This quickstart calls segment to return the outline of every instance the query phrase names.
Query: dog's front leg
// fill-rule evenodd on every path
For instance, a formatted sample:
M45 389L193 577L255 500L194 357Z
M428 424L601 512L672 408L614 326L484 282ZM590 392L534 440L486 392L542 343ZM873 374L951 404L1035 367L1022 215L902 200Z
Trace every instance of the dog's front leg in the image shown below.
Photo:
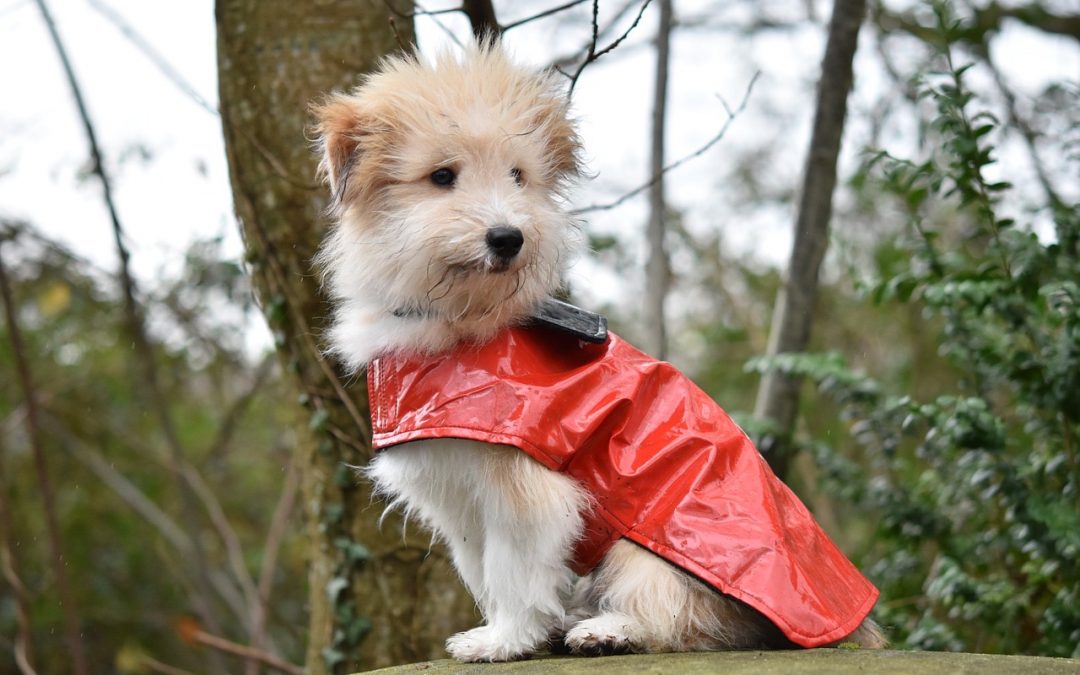
M585 498L575 482L563 475L549 471L516 449L494 448L478 498L483 526L483 587L481 604L485 613L486 625L452 636L446 643L451 656L463 661L504 661L526 657L548 642L552 629L561 625L564 612L563 601L572 577L567 564L573 543L580 535Z

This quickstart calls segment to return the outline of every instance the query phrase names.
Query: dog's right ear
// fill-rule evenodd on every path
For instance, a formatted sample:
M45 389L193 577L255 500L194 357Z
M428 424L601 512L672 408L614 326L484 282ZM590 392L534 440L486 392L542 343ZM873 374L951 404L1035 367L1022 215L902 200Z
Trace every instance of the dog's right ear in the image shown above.
M363 111L356 98L345 94L335 93L313 107L312 111L316 121L315 129L318 146L322 154L319 169L330 187L333 207L341 204L347 191L349 175L357 160L357 149L363 134Z

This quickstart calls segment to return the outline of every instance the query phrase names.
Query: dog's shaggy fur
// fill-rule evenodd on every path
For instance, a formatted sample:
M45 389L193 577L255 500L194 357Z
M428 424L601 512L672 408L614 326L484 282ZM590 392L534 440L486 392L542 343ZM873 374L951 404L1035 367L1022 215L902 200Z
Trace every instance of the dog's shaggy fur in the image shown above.
M397 350L437 352L462 341L483 341L522 318L560 286L567 259L577 240L577 226L564 210L563 191L580 172L580 143L567 113L567 101L552 78L516 67L498 47L480 46L458 59L444 55L432 66L414 57L392 58L351 93L333 95L315 109L325 173L339 222L319 254L337 310L329 342L334 353L356 371L379 353ZM485 625L450 637L446 649L462 661L500 661L524 657L548 645L584 654L790 646L777 629L754 609L717 592L635 544L619 541L593 573L574 584L567 562L581 529L588 498L571 478L547 470L518 449L449 438L409 443L379 454L365 471L392 504L426 523L449 547L457 570L483 612ZM885 643L869 620L848 639L871 648Z

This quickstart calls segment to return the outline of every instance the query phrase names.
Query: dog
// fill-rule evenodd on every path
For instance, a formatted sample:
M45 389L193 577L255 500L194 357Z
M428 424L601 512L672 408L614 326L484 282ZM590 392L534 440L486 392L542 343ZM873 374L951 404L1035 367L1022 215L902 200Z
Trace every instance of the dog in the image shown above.
M318 148L336 222L316 258L336 310L328 336L330 350L354 373L367 368L369 385L448 383L459 401L475 394L462 364L496 343L507 347L490 361L503 364L529 348L542 359L591 358L595 350L626 349L652 372L671 373L667 364L652 363L594 323L594 345L573 324L595 317L563 307L562 328L526 328L560 288L568 261L580 242L580 225L566 213L566 192L582 173L581 144L564 95L553 75L516 66L498 45L487 43L427 63L414 54L388 58L352 92L332 94L314 107ZM448 545L454 566L484 615L483 625L448 638L448 654L464 662L515 660L549 648L583 655L824 645L848 641L873 649L886 645L879 627L866 617L877 593L862 579L857 611L809 640L786 625L785 600L757 602L758 587L738 584L745 572L712 583L708 566L687 559L684 570L670 561L685 558L635 530L611 529L613 511L582 478L559 470L559 461L524 451L504 434L475 431L468 423L442 421L457 431L440 438L425 431L386 428L386 409L408 417L449 407L421 401L413 411L398 409L415 391L371 389L376 442L394 446L378 452L363 472L393 507L421 521ZM468 413L493 418L483 424L501 429L518 412L504 415L497 396L495 406L473 405ZM608 528L606 537L583 565L582 542L595 527ZM745 458L754 473L764 463L751 447ZM512 392L506 394L528 409L533 402ZM746 560L746 575L768 567ZM749 442L732 424L735 443Z

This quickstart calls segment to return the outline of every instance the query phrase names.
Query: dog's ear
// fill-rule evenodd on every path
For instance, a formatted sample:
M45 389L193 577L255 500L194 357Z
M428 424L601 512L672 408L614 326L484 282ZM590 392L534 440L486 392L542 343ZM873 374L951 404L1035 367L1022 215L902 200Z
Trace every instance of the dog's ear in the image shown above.
M319 167L320 172L330 187L333 205L339 205L345 196L348 185L348 177L357 159L357 149L364 132L364 115L361 105L354 97L336 92L311 109L316 121L315 131L318 145L322 155Z
M568 115L568 104L562 97L550 99L539 111L539 122L544 132L549 165L555 179L561 181L577 178L582 172L582 145L574 123Z

